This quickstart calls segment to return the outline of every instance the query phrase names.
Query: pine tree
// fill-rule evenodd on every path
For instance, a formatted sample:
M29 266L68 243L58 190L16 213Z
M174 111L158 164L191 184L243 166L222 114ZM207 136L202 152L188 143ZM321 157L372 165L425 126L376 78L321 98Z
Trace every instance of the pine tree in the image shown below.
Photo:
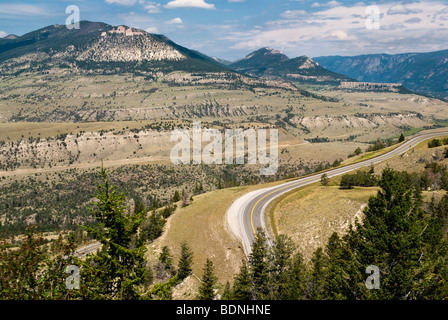
M173 197L173 202L177 202L180 201L181 197L178 191L176 190Z
M402 132L398 140L399 143L403 142L405 139L404 135Z
M229 281L227 281L225 286L224 289L221 300L233 300L233 296L231 286Z
M328 176L327 174L323 174L321 177L321 185L323 186L327 186L329 182Z
M173 259L170 252L169 248L166 246L164 246L158 258L158 262L155 267L156 273L157 278L162 279L164 279L171 276L175 274L174 269Z
M214 300L216 296L215 289L215 287L217 283L218 278L216 276L215 277L213 264L211 260L207 258L203 273L202 280L201 284L199 288L199 293L197 297L198 300Z
M252 279L250 274L245 260L243 258L239 273L235 278L232 290L232 298L236 300L248 300L252 299Z
M146 207L142 200L141 199L137 199L136 201L135 199L134 214L136 214L147 211L146 210Z
M272 249L272 254L270 266L270 299L284 299L287 297L290 283L293 253L295 248L294 244L290 238L284 235L279 235L275 240Z
M158 238L158 237L162 235L166 221L163 216L160 212L153 211L148 219L144 219L142 223L140 235L141 239L143 242L147 241L151 242Z
M270 294L269 285L270 278L269 269L269 251L267 245L267 238L265 232L261 228L257 228L257 236L252 246L252 251L249 257L249 264L250 266L249 270L252 281L252 294L254 299L257 300L268 299Z
M303 258L300 252L297 252L293 258L291 269L289 276L289 280L286 293L282 298L286 300L300 300L309 299L307 288L309 281L309 276L307 268L303 260Z
M96 202L92 203L91 211L98 223L92 227L85 227L91 237L101 242L102 248L97 254L88 258L83 264L83 274L82 278L86 280L92 291L85 292L86 298L114 299L139 299L139 286L147 284L149 274L144 256L146 249L143 242L136 235L143 219L143 212L129 216L125 215L125 197L123 193L117 193L114 186L109 184L106 170L101 166L99 174L103 182L97 185Z
M311 261L313 266L311 274L310 283L310 298L313 300L321 300L324 296L324 287L326 278L327 264L328 261L326 256L324 253L322 248L318 248L313 254Z
M421 192L418 188L414 188L405 175L388 168L383 171L380 183L381 189L376 196L369 199L368 205L364 211L365 215L362 223L356 222L355 228L351 228L347 234L336 248L330 249L331 255L325 289L328 298L337 299L404 299L439 298L446 297L447 291L447 262L439 257L446 255L447 246L443 238L442 227L443 223L432 217L425 214L421 208L422 202ZM380 271L380 290L368 290L365 284L367 267L372 265L378 267Z
M192 270L191 268L193 260L193 254L191 250L186 241L183 241L181 245L181 254L178 265L178 271L177 275L180 280L182 280L189 276L191 274Z

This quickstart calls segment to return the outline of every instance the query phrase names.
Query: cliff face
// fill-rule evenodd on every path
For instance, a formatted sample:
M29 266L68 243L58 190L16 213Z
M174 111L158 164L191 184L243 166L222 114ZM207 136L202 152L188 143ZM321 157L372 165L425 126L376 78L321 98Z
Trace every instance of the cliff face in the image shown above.
M173 61L177 61L187 59L182 53L166 43L159 41L149 34L133 30L129 32L129 28L126 33L110 32L103 32L100 38L81 51L77 53L77 60L86 61L104 62L115 61L160 61L164 60Z

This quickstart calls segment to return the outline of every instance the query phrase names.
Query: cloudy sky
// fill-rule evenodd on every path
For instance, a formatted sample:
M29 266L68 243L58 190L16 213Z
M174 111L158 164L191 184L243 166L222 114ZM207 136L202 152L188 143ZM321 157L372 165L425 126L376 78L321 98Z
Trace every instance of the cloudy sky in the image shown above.
M333 0L325 1L303 0L57 0L36 1L32 0L6 1L0 0L0 37L11 33L20 35L54 23L64 24L67 18L66 7L70 5L78 5L81 20L100 21L115 25L126 25L143 29L149 32L164 34L179 44L202 52L206 54L234 61L261 47L276 48L291 57L306 55L312 57L330 55L352 55L372 53L385 53L422 52L448 49L448 0L392 1L371 1Z

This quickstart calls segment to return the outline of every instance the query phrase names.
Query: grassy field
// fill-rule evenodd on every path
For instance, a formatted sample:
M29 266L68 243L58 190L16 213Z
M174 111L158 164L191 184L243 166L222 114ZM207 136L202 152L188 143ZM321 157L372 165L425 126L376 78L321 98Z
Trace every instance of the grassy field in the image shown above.
M350 190L340 190L338 186L328 186L324 187L319 184L313 184L288 193L279 198L268 207L267 212L272 212L270 220L274 230L277 234L285 234L291 237L307 262L311 258L312 254L317 248L326 246L328 239L334 231L341 236L354 221L356 217L361 218L363 209L367 202L369 197L376 194L379 188L357 188Z
M202 275L202 270L207 258L211 258L215 266L215 272L219 279L219 282L224 285L228 281L232 282L234 275L238 272L241 261L245 256L242 248L238 239L233 236L228 228L226 218L226 211L230 207L234 200L246 193L257 189L275 185L279 183L272 183L270 184L224 189L211 192L194 197L194 201L190 206L177 209L174 215L168 218L166 229L163 235L148 247L148 257L149 261L155 261L163 246L168 246L172 253L176 262L178 261L182 241L186 241L193 248L194 256L193 272L199 279Z

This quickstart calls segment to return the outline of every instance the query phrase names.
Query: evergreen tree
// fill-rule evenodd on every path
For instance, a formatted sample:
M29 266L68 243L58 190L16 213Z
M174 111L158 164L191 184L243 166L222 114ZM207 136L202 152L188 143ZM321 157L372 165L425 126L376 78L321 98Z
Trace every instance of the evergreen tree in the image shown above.
M136 214L141 213L146 211L146 207L142 200L140 199L134 200L135 203L134 208L134 214Z
M140 236L142 242L148 241L152 242L160 236L162 235L166 221L161 213L153 211L148 219L143 220L141 228Z
M169 277L175 274L173 260L169 248L166 246L164 246L158 258L158 262L155 267L156 273L157 278L162 279Z
M177 202L180 201L181 197L178 191L176 190L173 197L173 202Z
M229 281L227 281L223 291L222 300L233 300L233 296L231 286Z
M404 134L402 133L399 138L398 141L400 143L404 141L405 139Z
M252 281L251 276L249 273L248 267L245 260L243 258L239 273L235 278L232 290L232 298L236 300L250 300L252 297Z
M287 287L287 293L281 298L288 300L301 300L308 299L307 288L309 280L309 276L307 267L304 262L301 253L297 252L293 257L292 261L291 270L289 274L289 284Z
M284 235L279 235L275 240L272 249L272 254L270 268L271 266L270 277L270 299L277 299L282 300L288 297L291 274L293 254L295 247L291 239Z
M318 248L313 254L313 256L311 260L313 269L311 273L309 293L312 300L321 300L324 296L324 288L326 277L326 269L328 260L324 253L322 248Z
M329 181L328 176L327 174L323 174L321 177L321 185L326 186L328 185Z
M199 293L197 297L198 300L214 300L216 296L215 289L216 283L217 285L217 280L218 280L214 273L214 271L213 262L209 259L207 258L203 273L202 280L201 284L199 288Z
M192 270L191 268L193 259L193 254L191 250L186 241L183 241L181 245L181 254L178 265L178 271L177 275L180 280L182 280L189 276L191 274Z
M325 287L329 298L342 299L418 299L430 297L439 298L446 296L447 265L440 255L446 255L446 244L443 240L442 223L435 218L425 214L421 208L422 198L419 189L414 189L404 175L387 168L383 172L380 182L381 189L376 196L369 199L368 207L364 210L365 216L362 223L355 222L355 228L351 228L339 246L332 250L329 265L329 271ZM365 285L366 275L366 268L371 265L377 266L380 271L380 290L368 290Z
M65 242L60 236L49 248L44 244L43 237L34 225L26 229L26 236L17 250L10 250L5 243L0 243L0 300L35 300L39 299L52 300L62 300L77 297L76 290L70 291L66 286L65 281L61 281L69 276L65 271L67 266L79 264L79 260L71 254L74 252L74 244L73 237L69 235Z
M117 193L114 186L109 184L106 171L102 165L99 174L103 182L97 185L96 202L92 203L91 211L96 220L97 224L91 227L85 227L91 237L101 242L102 247L97 254L87 258L83 265L82 278L85 279L90 290L84 293L86 298L113 299L139 299L139 286L149 283L149 273L144 256L146 249L143 242L136 235L143 219L143 212L129 216L125 215L125 198L123 193Z
M268 299L270 294L269 285L270 280L269 267L269 251L267 245L267 238L265 232L261 228L257 228L257 235L252 246L252 251L249 257L249 263L250 267L249 270L250 276L252 280L252 297L256 300Z

